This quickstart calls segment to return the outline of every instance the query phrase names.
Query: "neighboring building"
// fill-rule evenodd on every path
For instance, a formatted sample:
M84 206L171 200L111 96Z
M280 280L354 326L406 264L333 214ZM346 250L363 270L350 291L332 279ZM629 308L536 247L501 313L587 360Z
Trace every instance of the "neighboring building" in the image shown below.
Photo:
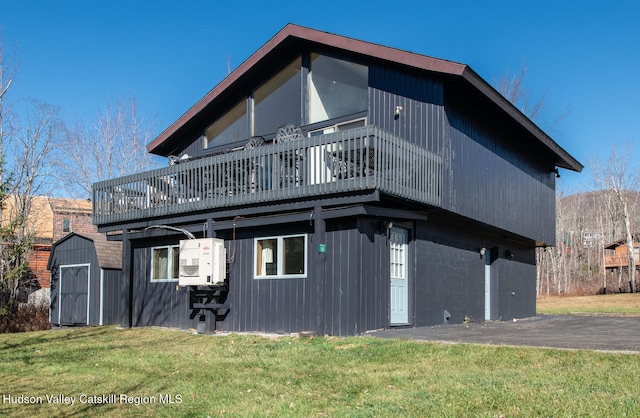
M104 325L120 323L120 282L122 266L122 242L107 241L105 235L72 233L53 244L47 267L51 272L50 320L53 325Z
M557 168L579 171L584 167L466 65L425 56L289 24L148 145L149 152L170 158L168 167L94 184L94 221L100 232L111 234L108 239L122 241L121 322L123 326L165 326L206 330L289 332L310 331L320 334L351 335L392 326L418 326L463 322L465 317L482 320L508 320L536 315L536 247L555 244L555 192ZM223 238L228 260L226 286L211 289L178 287L179 244L188 235Z
M592 230L584 230L582 237L583 244L583 248L602 248L603 242L603 234L599 230L596 229Z
M27 223L26 230L35 236L33 249L28 255L29 266L40 288L49 288L50 274L47 265L52 244L58 240L72 232L89 233L96 233L97 229L92 220L92 203L87 200L80 200L57 198L52 198L44 196L34 196L31 201L31 208ZM2 214L3 224L6 225L8 221L16 217L17 196L11 195L6 198Z
M628 276L629 266L628 248L626 239L621 239L605 246L604 262L606 278L609 283L617 283L618 291L624 291L629 288L630 283L623 283L627 280L622 280ZM635 271L640 271L640 242L638 235L634 235L633 251L634 267Z

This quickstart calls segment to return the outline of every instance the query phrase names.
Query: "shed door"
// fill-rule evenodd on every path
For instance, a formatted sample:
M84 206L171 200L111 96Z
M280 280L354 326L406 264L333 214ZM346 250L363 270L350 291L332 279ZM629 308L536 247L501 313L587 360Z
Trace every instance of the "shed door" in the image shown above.
M401 325L409 323L408 304L408 230L399 228L392 228L390 235L390 325Z
M89 306L89 277L90 267L87 265L60 266L60 270L59 293L60 291L59 304L59 310L60 324L88 324L89 318L88 312Z

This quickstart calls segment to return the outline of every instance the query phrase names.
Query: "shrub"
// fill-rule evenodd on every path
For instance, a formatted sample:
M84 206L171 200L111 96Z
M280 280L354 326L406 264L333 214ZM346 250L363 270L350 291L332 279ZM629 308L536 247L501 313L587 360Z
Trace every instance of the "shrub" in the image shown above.
M26 304L7 304L0 312L0 333L6 333L25 332L41 330L47 330L51 328L49 317L49 307L46 305L35 306Z

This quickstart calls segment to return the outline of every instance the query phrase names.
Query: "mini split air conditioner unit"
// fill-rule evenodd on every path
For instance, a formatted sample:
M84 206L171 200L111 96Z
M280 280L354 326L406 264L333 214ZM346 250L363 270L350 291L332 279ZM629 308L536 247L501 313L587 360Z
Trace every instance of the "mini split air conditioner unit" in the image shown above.
M223 239L208 238L202 239L180 240L179 267L179 286L196 286L219 285L223 283L226 277L226 251Z

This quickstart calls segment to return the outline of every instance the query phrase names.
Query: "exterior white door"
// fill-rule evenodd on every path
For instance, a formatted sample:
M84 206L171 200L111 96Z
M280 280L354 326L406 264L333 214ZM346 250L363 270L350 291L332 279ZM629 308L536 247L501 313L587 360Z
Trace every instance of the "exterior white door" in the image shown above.
M390 234L390 325L403 325L409 323L408 302L408 230L399 228L392 228Z

